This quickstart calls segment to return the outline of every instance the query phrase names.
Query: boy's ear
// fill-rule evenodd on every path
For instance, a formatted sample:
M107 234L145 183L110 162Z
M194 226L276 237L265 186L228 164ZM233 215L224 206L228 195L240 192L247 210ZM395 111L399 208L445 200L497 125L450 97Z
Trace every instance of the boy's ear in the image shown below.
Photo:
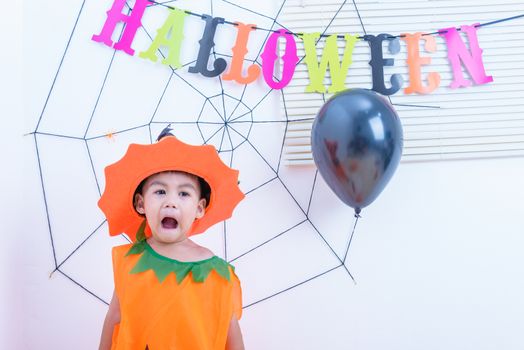
M134 202L135 210L140 214L144 215L145 213L144 203L144 199L142 195L140 193L136 193L134 198Z
M202 197L199 201L197 209L196 219L199 219L203 217L205 213L206 204L206 200L203 198Z

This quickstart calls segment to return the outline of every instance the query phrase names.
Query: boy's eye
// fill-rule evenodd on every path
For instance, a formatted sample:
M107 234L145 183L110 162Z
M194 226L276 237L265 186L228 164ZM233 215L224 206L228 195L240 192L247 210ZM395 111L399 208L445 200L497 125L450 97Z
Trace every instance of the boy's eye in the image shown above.
M157 194L161 195L166 194L165 190L161 189L159 189L153 192L156 194Z
M185 196L189 196L191 195L187 192L182 191L181 193L180 191L180 196L185 197Z

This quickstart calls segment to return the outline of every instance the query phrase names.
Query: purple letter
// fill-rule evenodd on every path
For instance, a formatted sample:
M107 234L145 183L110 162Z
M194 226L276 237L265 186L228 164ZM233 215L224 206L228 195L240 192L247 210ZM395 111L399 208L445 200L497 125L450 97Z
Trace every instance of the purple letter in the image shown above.
M294 73L298 59L296 52L296 43L292 35L288 33L285 29L281 29L276 32L272 33L268 39L265 46L264 51L261 55L262 61L262 67L264 79L269 86L274 89L283 89L290 81ZM278 82L273 80L273 76L275 63L278 57L276 53L276 47L279 36L283 36L286 41L285 53L282 57L284 62L281 80Z
M479 46L476 34L476 27L478 24L472 26L462 25L461 30L466 33L468 37L471 54L468 51L460 36L455 28L439 29L439 35L444 37L446 41L448 49L448 58L452 66L454 79L450 85L451 88L457 88L463 86L470 86L471 82L463 77L460 64L461 60L476 84L483 84L494 81L492 76L486 76L485 70L482 60L482 50Z
M121 12L127 0L115 0L111 8L107 13L107 18L100 35L92 35L92 41L101 42L110 47L114 44L111 37L118 22L125 22L126 24L122 35L120 41L114 45L114 50L122 50L130 55L134 55L134 51L131 47L131 44L138 29L141 25L141 19L146 7L152 3L147 0L136 0L134 8L132 10L130 15L126 15Z

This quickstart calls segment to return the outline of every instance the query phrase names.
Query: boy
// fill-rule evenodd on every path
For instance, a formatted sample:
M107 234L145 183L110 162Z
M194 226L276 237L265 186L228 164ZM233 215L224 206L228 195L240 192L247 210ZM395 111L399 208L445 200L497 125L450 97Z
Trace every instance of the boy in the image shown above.
M238 172L223 164L212 146L192 146L185 144L169 134L153 145L131 145L122 159L106 168L106 188L98 204L107 217L111 236L126 232L135 243L112 248L115 289L104 324L99 349L160 349L203 350L244 349L238 321L241 315L241 295L240 284L231 266L207 249L191 241L188 236L203 232L210 226L230 217L233 209L244 196L237 186Z

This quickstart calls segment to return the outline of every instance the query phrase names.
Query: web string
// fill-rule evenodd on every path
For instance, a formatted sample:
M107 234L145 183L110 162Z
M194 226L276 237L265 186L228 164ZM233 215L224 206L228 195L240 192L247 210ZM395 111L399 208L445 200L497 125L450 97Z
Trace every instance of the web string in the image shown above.
M150 142L153 142L151 126L157 124L169 124L180 125L196 123L203 143L209 142L213 137L222 132L221 146L217 149L219 153L231 152L231 158L230 167L233 161L234 151L242 145L246 144L253 149L255 153L274 173L274 177L246 192L246 196L250 196L253 192L257 191L278 180L303 213L304 218L261 243L249 249L236 257L228 258L227 229L227 221L223 223L224 256L226 260L233 262L280 238L295 228L306 223L310 224L339 263L322 272L244 306L247 308L281 294L325 275L342 267L350 278L355 281L347 266L347 258L358 221L357 216L343 256L339 256L334 249L310 219L310 209L318 177L318 169L315 173L306 211L302 208L298 201L282 180L279 173L289 122L313 120L313 118L290 119L287 113L285 93L281 90L285 120L253 120L253 113L272 92L272 88L250 109L243 101L247 86L246 84L234 110L228 114L225 109L225 97L237 99L224 91L220 76L221 93L213 96L205 96L200 90L181 75L174 68L170 67L171 72L148 123L116 131L110 134L115 135L139 129L147 128ZM61 138L84 142L97 189L100 195L100 187L88 142L108 136L104 135L87 136L114 60L116 49L111 57L95 103L85 130L83 137L79 137L40 131L41 123L66 56L68 51L80 17L84 10L85 0L81 5L65 48L38 119L37 125L33 134L38 162L39 176L44 200L47 223L54 263L53 273L57 271L78 286L107 305L108 301L96 294L87 286L74 279L67 273L63 269L65 263L80 250L83 245L98 233L106 222L105 219L92 231L60 262L57 258L43 171L43 164L40 153L39 137L44 136ZM173 121L165 122L159 122L154 120L160 105L164 99L167 90L172 81L174 75L205 99L196 122ZM255 123L268 124L285 124L277 168L271 166L271 162L267 160L250 140L251 128ZM283 1L274 18L241 6L227 0L223 2L273 21L270 29L256 26L255 30L267 31L268 33L255 59L249 61L258 63L258 59L266 41L271 33L278 32L272 28L278 23L277 19L287 1ZM201 116L207 103L223 118L224 123L202 121ZM206 138L199 125L216 124L221 126L214 134ZM480 24L478 27L491 25L524 17L524 14ZM244 135L236 129L235 123L251 123L249 131ZM326 32L346 2L344 1L322 33L319 38L330 36ZM241 115L233 118L234 113L241 104L249 110ZM212 99L217 97L222 99L222 112L213 104ZM244 140L235 147L231 137L234 133ZM364 34L366 31L355 1L352 2L358 15ZM170 1L163 3L153 1L155 5L169 7ZM229 142L231 149L226 150L221 148L224 142ZM232 57L229 55L217 54L213 49L213 56ZM430 108L440 108L432 106L420 106L408 105L413 107ZM186 10L189 15L199 17L203 16ZM302 33L294 33L285 28L291 34L299 37ZM143 29L152 41L152 37L144 27ZM183 65L185 67L196 62L192 61ZM246 116L250 116L249 120L239 120ZM127 3L128 13L133 9ZM237 25L230 21L225 21L230 25ZM435 32L427 35L439 34Z

